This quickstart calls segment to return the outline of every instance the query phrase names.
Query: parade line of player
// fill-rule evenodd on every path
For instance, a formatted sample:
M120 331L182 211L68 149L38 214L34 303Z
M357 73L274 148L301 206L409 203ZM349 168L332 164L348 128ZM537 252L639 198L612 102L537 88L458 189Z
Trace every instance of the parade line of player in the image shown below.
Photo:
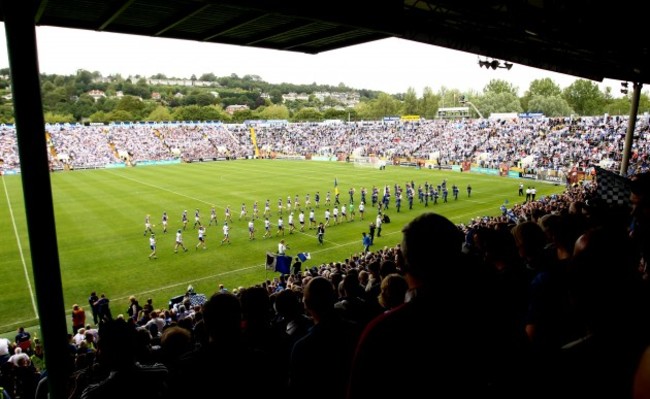
M324 228L330 226L330 220L334 218L334 226L344 221L351 222L355 220L357 209L361 220L365 219L366 206L368 193L365 187L361 187L361 200L357 206L353 205L356 191L353 187L348 192L350 201L346 204L340 204L340 193L336 191L334 200L332 205L331 191L326 193L324 204L327 208L324 213L325 222L316 223L314 208L320 208L320 195L318 190L315 194L313 207L311 201L310 194L306 194L304 204L309 210L308 220L310 229L316 229L319 245L323 243ZM438 204L438 199L442 196L442 203L448 202L448 194L447 183L446 179L436 186L427 182L417 187L417 195L413 182L406 184L405 194L408 205L408 209L412 209L416 194L419 203L427 207L431 201L433 205ZM291 196L287 196L286 205L280 197L277 203L278 218L276 236L285 235L283 215L285 208L288 215L289 235L296 230L292 208L298 210L301 206L299 197L297 193L293 201ZM381 213L390 208L391 193L390 186L386 185L383 190L381 202L379 198L380 194L377 187L373 186L371 194L372 208L376 207L378 211L376 224L381 224ZM200 212L198 207L195 211L193 229L198 229L198 241L195 246L195 250L207 248L205 240L207 235L205 226L200 219ZM182 228L177 230L174 247L174 254L180 249L187 253L183 240L183 233L187 228L189 222L188 211L184 210L181 216ZM146 214L144 234L150 233L149 244L151 251L148 259L157 259L157 243L150 215ZM223 235L221 245L230 243L230 228L228 224L233 222L229 204L225 209L224 222L222 227ZM266 199L263 212L265 233L262 238L269 238L271 234L271 223L268 218L272 216L270 199ZM255 229L254 220L260 218L258 200L253 203L253 214L248 223L249 240L255 240ZM403 199L402 188L396 184L393 193L396 211L400 212ZM299 231L303 233L306 222L304 210L300 208L298 217ZM164 235L168 232L169 218L167 212L163 212L161 222ZM214 204L210 211L210 218L208 226L219 224ZM247 219L248 215L246 204L242 203L238 220ZM455 183L452 187L452 195L457 201L459 193L459 187ZM472 187L467 184L467 197L471 197Z

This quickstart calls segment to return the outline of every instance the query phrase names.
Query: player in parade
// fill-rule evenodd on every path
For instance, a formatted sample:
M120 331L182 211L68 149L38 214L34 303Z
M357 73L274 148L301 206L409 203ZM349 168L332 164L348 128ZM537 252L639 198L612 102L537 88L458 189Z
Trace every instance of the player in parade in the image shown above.
M148 213L145 217L145 223L144 221L145 227L143 236L146 236L147 233L149 233L153 234L154 232L152 229L152 225L150 221L150 216Z
M271 225L269 220L267 216L264 221L265 235L264 233L263 238L267 238L270 237L271 232L270 231L270 227Z
M199 211L198 207L195 211L195 213L194 217L195 221L193 226L194 230L198 225L199 227L202 225L200 219Z
M162 225L163 229L163 233L167 233L168 221L168 216L166 212L163 212L161 220Z
M305 219L305 215L303 210L301 210L299 214L299 218L300 230L302 232L304 231Z
M239 220L246 217L247 215L247 211L245 203L242 203L241 208L240 206L240 211Z
M177 253L179 248L182 248L184 252L187 252L187 248L184 246L182 232L179 228L179 230L177 230L175 241L174 252Z
M155 235L153 234L151 234L149 240L149 245L152 252L150 253L149 258L150 259L157 259L156 250L156 242Z
M214 223L215 227L218 224L216 210L215 206L214 205L211 207L210 214L210 220L208 225L210 226Z
M184 210L182 214L182 218L181 221L183 226L183 230L187 230L186 229L188 222L187 210Z
M231 212L230 207L228 204L225 209L225 218L224 222L232 222Z
M254 219L251 219L248 223L249 240L251 240L255 239L254 233L255 233L254 223Z
M225 242L229 244L230 244L230 240L229 233L230 229L227 222L225 222L223 228L222 227L223 233L223 238L221 242L221 246Z
M201 246L204 250L206 249L206 245L205 241L206 231L205 227L201 225L198 230L198 242L195 247L195 251L196 250Z

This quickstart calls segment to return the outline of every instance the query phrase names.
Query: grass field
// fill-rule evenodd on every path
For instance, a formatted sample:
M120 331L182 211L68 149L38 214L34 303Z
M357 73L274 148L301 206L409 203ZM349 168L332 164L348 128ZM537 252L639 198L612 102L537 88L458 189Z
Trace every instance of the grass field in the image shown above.
M266 199L270 199L273 225L277 223L277 199L298 194L303 204L306 193L321 192L321 206L316 213L316 220L323 220L325 193L333 190L336 177L342 202L347 204L349 187L357 188L356 201L360 200L360 187L403 185L412 180L418 185L427 181L438 185L446 177L449 187L456 183L460 189L459 201L454 201L450 191L449 203L426 208L415 201L414 209L409 211L405 200L400 213L396 213L392 201L389 212L391 223L383 226L382 237L375 239L375 249L396 244L401 238L400 230L406 222L424 211L434 211L445 215L457 223L467 223L472 217L499 214L499 207L507 198L511 205L522 200L517 196L518 180L493 176L389 166L386 170L359 168L351 164L305 161L243 160L129 168L59 172L51 174L59 252L67 319L74 302L82 305L89 315L87 299L90 292L105 293L110 300L113 314L125 313L130 295L135 295L142 301L151 296L155 307L165 307L170 297L183 294L190 283L198 293L212 294L221 282L229 289L255 284L278 275L264 268L266 251L276 252L279 238L262 239L263 220L256 220L257 240L248 241L247 220L238 220L240 206L244 201L251 216L253 201L258 200L261 214ZM33 302L34 298L30 250L20 176L3 176L1 181L4 195L0 197L0 233L3 238L0 250L0 268L3 277L0 281L0 333L14 332L19 325L37 330L38 321ZM318 245L314 229L285 235L291 254L310 251L312 258L303 265L309 267L331 261L340 261L361 250L361 234L377 214L375 209L368 205L365 220L331 226L326 230L324 247ZM208 223L212 204L216 206L219 225L207 227L207 250L195 250L197 231L192 228L195 208L200 209L202 222ZM150 214L158 242L158 259L150 261L148 235L143 235L145 214ZM183 237L189 252L174 254L174 232L181 227L181 214L187 208L189 223ZM220 246L225 205L230 205L234 221L231 225L231 245ZM535 182L539 197L562 191L564 187ZM163 210L170 216L169 233L162 234L160 220ZM465 188L469 182L473 188L472 196L468 199Z

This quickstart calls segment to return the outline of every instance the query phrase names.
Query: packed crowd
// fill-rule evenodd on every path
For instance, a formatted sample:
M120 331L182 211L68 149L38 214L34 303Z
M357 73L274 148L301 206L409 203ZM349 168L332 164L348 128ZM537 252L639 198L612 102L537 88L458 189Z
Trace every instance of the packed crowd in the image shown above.
M385 158L436 159L443 165L458 164L469 162L485 167L498 168L503 164L528 168L534 170L543 168L567 172L574 168L605 162L607 167L617 170L620 166L628 119L619 117L591 117L578 119L524 119L507 121L473 120L452 121L446 120L423 121L416 123L356 123L332 125L296 124L255 128L255 141L260 154L267 157L276 154L303 156L322 155L335 156L341 154L367 155L372 154ZM71 168L94 168L127 161L133 164L146 161L186 160L253 157L256 153L250 129L242 125L171 125L157 126L141 125L119 126L83 126L49 127L47 131L49 154L52 169ZM632 150L630 174L648 170L647 155L650 148L650 137L647 118L640 118L636 124L635 139ZM5 127L0 130L0 169L16 169L20 167L15 130Z
M647 262L650 245L650 173L632 177L629 206L611 207L595 200L598 186L567 188L565 193L516 206L516 217L478 218L466 225L456 226L440 214L424 213L403 227L401 243L374 251L353 253L348 259L303 269L297 258L290 273L270 282L229 290L220 284L206 302L198 303L190 286L184 299L173 306L155 306L150 299L142 306L131 296L125 312L112 315L107 297L93 293L87 302L93 321L85 321L85 312L79 304L73 310L70 338L70 398L140 397L203 397L217 394L293 398L384 398L429 396L507 398L591 397L650 398L650 291ZM13 342L0 339L0 384L11 397L41 398L47 374L40 345L21 328Z

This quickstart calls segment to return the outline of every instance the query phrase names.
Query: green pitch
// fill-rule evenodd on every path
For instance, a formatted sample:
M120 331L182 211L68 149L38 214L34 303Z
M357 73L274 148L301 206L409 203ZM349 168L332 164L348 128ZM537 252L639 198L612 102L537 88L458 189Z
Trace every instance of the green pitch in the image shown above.
M508 207L523 200L517 196L519 180L465 173L388 166L386 170L359 168L351 164L309 161L243 160L129 168L58 172L51 175L59 252L67 319L75 302L83 306L92 322L87 301L90 292L105 293L110 300L113 315L125 313L130 295L135 295L143 303L146 298L153 298L154 307L165 307L171 297L183 294L190 283L198 293L209 295L222 283L229 289L261 283L278 275L264 267L266 251L276 252L279 237L264 238L263 213L265 200L270 199L272 228L277 225L277 199L298 196L304 209L305 194L310 193L312 201L317 190L321 195L321 207L315 211L317 222L324 219L326 191L330 191L334 199L334 180L338 182L341 202L347 205L349 187L356 188L355 203L360 202L360 187L366 186L369 200L372 186L383 187L414 181L416 186L427 181L436 185L447 178L450 202L426 208L415 201L413 210L408 211L408 202L404 200L400 214L395 211L393 199L388 212L392 223L383 225L382 237L375 239L374 249L394 245L401 240L400 228L418 214L429 210L443 214L456 223L466 223L474 217L500 214L499 206L508 200ZM0 233L4 240L0 250L0 293L0 332L14 332L19 325L38 329L30 251L38 251L38 242L28 240L20 176L5 176L1 178L4 195L0 196ZM362 250L361 236L378 212L368 204L364 221L344 222L326 229L325 246L319 246L313 229L288 235L286 206L284 216L286 230L284 238L289 246L289 256L305 251L312 254L302 268L332 261L341 261ZM193 229L195 209L199 208L202 223L208 225L211 205L216 206L219 225L207 227L206 250L196 249L198 229ZM246 204L250 219L256 199L260 209L260 219L255 221L256 240L248 240L247 220L238 220L242 202ZM175 231L181 227L182 210L188 210L188 226L184 233L186 252L173 253ZM150 214L158 244L157 259L149 259L149 234L144 234L144 217ZM231 245L221 245L224 209L229 204L231 211ZM539 197L563 191L564 187L534 182ZM167 235L162 232L161 216L164 210L170 215ZM450 190L453 183L460 187L459 199L455 202ZM472 196L468 199L465 187L472 184ZM297 211L294 224L299 227Z

